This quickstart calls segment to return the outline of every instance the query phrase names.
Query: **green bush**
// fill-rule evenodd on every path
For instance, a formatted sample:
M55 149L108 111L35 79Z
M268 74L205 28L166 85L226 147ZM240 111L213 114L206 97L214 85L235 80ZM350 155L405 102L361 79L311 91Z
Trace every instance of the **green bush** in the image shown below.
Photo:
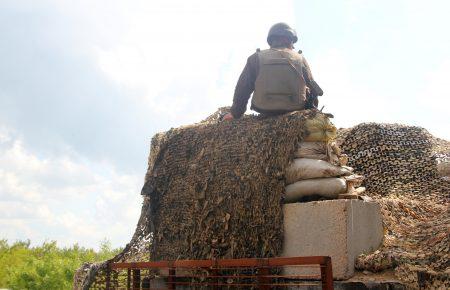
M76 269L80 267L82 263L87 262L103 261L110 258L119 253L122 249L112 249L111 244L107 241L103 241L100 246L100 250L97 252L92 249L81 247L76 244L69 248L58 248L56 241L46 242L40 246L30 247L30 241L19 241L10 245L6 240L0 240L0 288L17 289L49 290L56 289L72 289L73 277Z

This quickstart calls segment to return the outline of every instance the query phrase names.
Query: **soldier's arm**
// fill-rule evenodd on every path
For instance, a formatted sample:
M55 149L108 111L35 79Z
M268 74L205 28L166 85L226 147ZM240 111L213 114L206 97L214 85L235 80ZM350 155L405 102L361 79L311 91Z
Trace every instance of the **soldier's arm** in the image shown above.
M307 83L307 85L317 96L321 96L323 95L323 91L314 79L312 75L311 70L308 63L304 57L303 58L304 72L304 76Z
M246 65L240 76L236 86L233 99L233 103L231 109L231 113L234 118L239 118L245 113L248 101L255 87L255 83L257 75L258 65L258 59L257 54L254 54L248 58Z
M304 70L303 72L306 77L309 81L313 81L314 79L312 75L310 67L305 57L303 55L303 60Z

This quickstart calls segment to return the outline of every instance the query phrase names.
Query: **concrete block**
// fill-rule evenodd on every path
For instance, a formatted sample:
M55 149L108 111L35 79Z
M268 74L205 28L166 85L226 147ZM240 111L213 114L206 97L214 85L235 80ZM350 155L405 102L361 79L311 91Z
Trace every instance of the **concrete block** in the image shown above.
M348 279L354 275L354 261L359 254L373 252L381 245L383 237L382 219L379 205L374 202L366 202L358 200L328 200L313 202L287 204L283 205L284 219L284 235L283 256L287 257L298 256L331 256L334 279ZM320 274L319 268L313 269L301 267L286 267L285 275L303 275Z

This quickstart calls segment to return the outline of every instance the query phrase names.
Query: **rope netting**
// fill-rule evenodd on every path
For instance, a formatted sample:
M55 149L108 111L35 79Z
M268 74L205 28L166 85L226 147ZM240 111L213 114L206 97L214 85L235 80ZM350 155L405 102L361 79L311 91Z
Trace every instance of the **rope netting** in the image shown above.
M249 116L230 122L219 122L223 108L200 123L174 129L155 135L150 149L149 164L142 193L144 199L140 218L134 235L121 254L103 263L83 265L75 274L74 289L100 288L96 280L100 281L109 262L161 260L262 257L273 257L281 254L282 238L282 213L281 208L284 192L284 171L292 157L298 143L304 136L305 121L315 116L318 112L306 111L268 118ZM394 268L399 279L412 286L447 287L449 282L449 182L439 176L436 167L436 157L449 156L450 148L449 142L435 138L421 128L399 125L387 125L370 123L339 131L339 143L356 173L364 175L367 194L381 205L385 230L385 238L382 247L374 253L359 257L355 265L359 270L380 271Z

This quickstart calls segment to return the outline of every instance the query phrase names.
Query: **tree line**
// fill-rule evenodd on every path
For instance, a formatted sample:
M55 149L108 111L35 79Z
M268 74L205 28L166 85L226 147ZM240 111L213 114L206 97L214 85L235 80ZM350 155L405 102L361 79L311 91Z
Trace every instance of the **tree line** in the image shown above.
M29 240L10 243L4 239L0 241L0 288L13 289L34 289L32 290L72 289L74 272L85 262L90 262L103 261L108 259L119 253L122 249L113 249L108 241L101 242L99 250L82 247L76 244L70 247L58 247L56 241L45 242L41 245L36 246L32 246Z

